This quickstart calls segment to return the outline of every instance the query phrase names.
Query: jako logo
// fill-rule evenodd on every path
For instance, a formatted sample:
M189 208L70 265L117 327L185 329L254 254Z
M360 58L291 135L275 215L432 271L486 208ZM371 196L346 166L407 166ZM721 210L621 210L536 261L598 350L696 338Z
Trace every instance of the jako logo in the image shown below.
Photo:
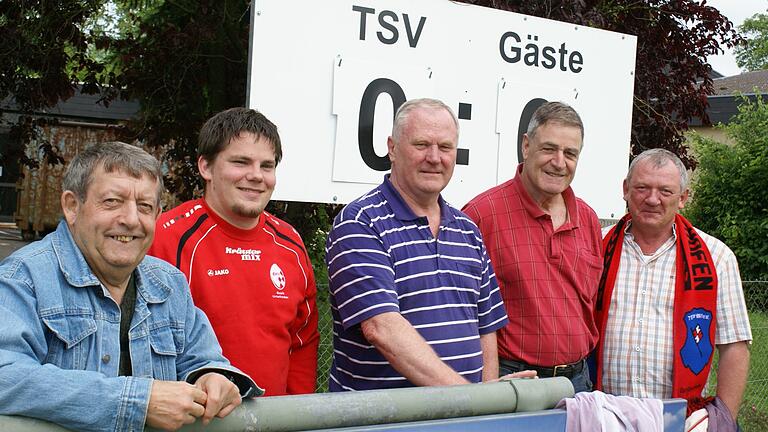
M209 269L207 273L209 277L210 276L214 276L227 275L229 274L229 270L227 269L223 269L215 270Z

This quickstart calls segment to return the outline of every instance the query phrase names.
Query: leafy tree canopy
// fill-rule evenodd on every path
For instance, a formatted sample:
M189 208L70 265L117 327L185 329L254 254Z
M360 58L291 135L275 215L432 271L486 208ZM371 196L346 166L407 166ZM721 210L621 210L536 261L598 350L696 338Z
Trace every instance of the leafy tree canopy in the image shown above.
M120 38L112 42L113 61L119 63L122 71L119 80L122 97L141 101L141 110L138 120L132 124L138 138L151 147L168 145L168 159L180 162L173 166L167 187L181 199L188 199L202 191L202 181L197 174L196 153L198 131L207 118L222 110L245 104L248 62L249 0L189 0L160 2L156 5L127 10L123 16L123 23L129 21L131 25L125 25Z
M735 141L734 145L723 144L697 134L693 134L693 148L699 163L692 186L693 196L684 213L696 226L728 244L738 258L743 280L768 280L768 205L765 199L765 192L768 188L768 131L768 100L757 98L744 98L738 114L730 124L724 127L728 135Z
M103 15L104 0L61 0L57 1L33 0L29 1L0 1L0 87L0 100L13 101L15 109L24 115L50 107L71 97L79 84L82 93L99 94L102 85L108 85L116 78L107 65L93 55L100 44L95 31L99 27L98 18ZM28 142L35 139L41 142L42 158L50 163L58 163L62 161L52 144L41 139L35 126L48 121L22 115L16 123L7 124L8 118L0 119L1 125L10 127L10 133L13 142ZM4 164L21 162L35 168L41 161L29 159L19 145L2 149L0 159Z
M88 49L93 40L88 27L89 19L100 11L103 0L73 0L51 1L0 1L0 100L13 97L22 110L30 110L54 105L60 100L66 100L74 94L75 84L85 82L85 91L93 93L93 87L99 80L106 81L106 77L100 75L105 71L103 65L89 57Z
M768 69L768 14L762 13L754 15L743 22L739 29L745 39L744 43L735 47L736 59L737 65L741 68L750 71Z

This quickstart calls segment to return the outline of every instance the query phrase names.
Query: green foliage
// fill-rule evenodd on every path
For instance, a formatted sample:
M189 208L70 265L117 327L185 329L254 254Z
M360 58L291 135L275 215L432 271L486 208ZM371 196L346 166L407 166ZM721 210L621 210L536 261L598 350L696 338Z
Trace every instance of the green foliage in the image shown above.
M35 1L0 1L0 79L0 100L12 95L22 112L52 106L60 100L65 100L74 94L75 83L82 82L86 92L94 92L97 80L102 71L102 66L87 55L87 48L93 40L86 24L100 9L103 0L71 0L49 1L39 0Z
M190 199L202 190L202 182L197 173L196 157L197 135L202 124L214 114L228 108L244 105L248 66L249 0L156 1L139 4L135 0L116 1L121 11L121 19L117 26L119 33L110 46L113 57L119 61L121 73L118 79L122 97L141 101L141 111L138 119L132 125L138 139L150 147L166 146L168 159L179 162L169 166L171 172L167 179L168 188L181 200Z
M768 14L761 13L753 15L751 18L746 19L739 28L745 39L744 44L740 45L735 48L736 60L738 66L749 71L768 69Z
M6 118L0 118L0 126L9 127L12 145L3 146L0 162L4 165L24 164L34 168L42 162L59 163L63 160L52 143L39 136L39 128L52 120L35 117L30 114L53 106L60 101L70 98L78 86L84 94L100 94L105 99L104 86L114 82L114 74L109 66L98 57L96 48L105 41L99 35L96 24L104 9L104 0L68 0L50 1L39 0L35 1L0 1L0 88L0 99L13 98L15 110L21 114L15 124ZM33 138L40 143L40 160L32 160L23 152L23 146L16 144L29 142Z
M725 129L728 135L735 141L735 145L728 145L697 135L693 135L693 148L699 163L692 186L693 198L684 213L696 226L725 242L737 255L743 280L768 280L768 204L765 199L765 194L768 189L768 114L768 102L759 98L753 99L743 98L739 113Z

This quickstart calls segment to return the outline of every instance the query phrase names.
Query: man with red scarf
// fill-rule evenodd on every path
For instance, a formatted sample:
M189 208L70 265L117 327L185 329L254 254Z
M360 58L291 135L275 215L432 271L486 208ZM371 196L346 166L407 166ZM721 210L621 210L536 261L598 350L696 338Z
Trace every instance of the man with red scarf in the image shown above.
M687 399L689 413L706 406L712 426L713 416L724 416L733 428L746 384L749 361L748 345L752 338L736 257L724 243L694 227L678 213L688 198L687 171L678 157L665 149L651 149L633 159L623 186L623 192L629 211L618 223L604 231L604 269L599 287L595 316L601 335L597 353L596 388L609 393L642 397L664 398L677 397ZM709 375L715 346L720 354L717 373L717 398L701 398Z

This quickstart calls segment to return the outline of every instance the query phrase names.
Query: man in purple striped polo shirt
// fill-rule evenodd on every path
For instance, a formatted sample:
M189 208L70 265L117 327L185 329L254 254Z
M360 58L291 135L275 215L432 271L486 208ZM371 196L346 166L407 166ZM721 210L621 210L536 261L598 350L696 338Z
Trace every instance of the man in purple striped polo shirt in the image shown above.
M387 142L392 171L378 187L346 206L336 218L326 244L329 285L334 323L334 357L329 379L330 391L361 390L415 386L465 384L498 378L498 358L495 332L508 322L494 274L477 226L460 211L447 204L440 195L452 176L457 154L458 122L452 110L442 102L430 98L407 101L396 113L392 135Z

